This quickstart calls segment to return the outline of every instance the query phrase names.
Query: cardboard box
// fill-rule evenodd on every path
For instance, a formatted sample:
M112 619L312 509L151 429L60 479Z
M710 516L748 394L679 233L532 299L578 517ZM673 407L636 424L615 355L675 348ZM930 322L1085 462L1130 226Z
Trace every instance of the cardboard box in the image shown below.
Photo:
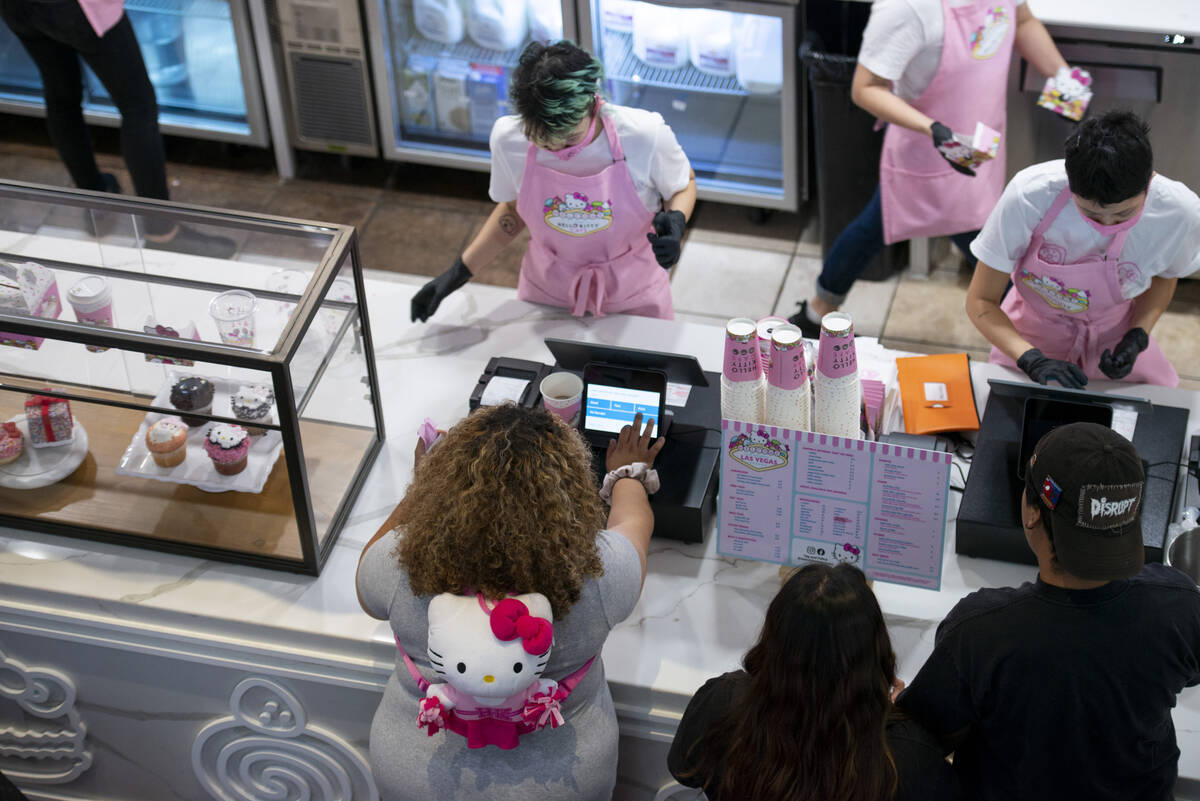
M1091 90L1092 78L1086 70L1078 67L1062 67L1055 76L1048 77L1037 101L1037 105L1055 112L1071 120L1078 121L1082 119L1093 95Z

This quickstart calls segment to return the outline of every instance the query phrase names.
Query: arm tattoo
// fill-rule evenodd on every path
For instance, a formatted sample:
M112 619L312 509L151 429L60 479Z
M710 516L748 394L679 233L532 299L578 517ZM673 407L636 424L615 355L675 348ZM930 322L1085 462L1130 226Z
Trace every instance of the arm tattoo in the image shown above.
M518 229L517 219L512 214L503 214L498 221L499 226L504 233L509 236L514 236Z

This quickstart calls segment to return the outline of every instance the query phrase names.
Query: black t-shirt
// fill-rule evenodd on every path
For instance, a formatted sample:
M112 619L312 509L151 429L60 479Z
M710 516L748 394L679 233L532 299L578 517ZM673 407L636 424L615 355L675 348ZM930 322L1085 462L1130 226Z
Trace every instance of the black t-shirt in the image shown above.
M888 722L886 733L888 744L897 768L899 788L894 801L959 801L963 798L953 771L944 758L944 751L933 737L912 719ZM721 767L720 760L699 766L697 754L689 752L715 722L720 720L730 707L749 686L749 676L744 670L725 674L707 681L691 699L680 723L668 755L668 767L673 776L685 786L702 787L715 777L715 771ZM711 792L707 792L708 801L731 801Z
M1182 688L1200 683L1200 590L1182 573L1159 564L1149 564L1135 578L1084 591L1067 590L1038 581L1017 588L983 589L964 598L938 627L933 653L898 701L898 705L941 737L967 732L955 751L954 764L966 792L979 799L1087 799L1091 801L1158 801L1171 797L1179 757L1171 711Z

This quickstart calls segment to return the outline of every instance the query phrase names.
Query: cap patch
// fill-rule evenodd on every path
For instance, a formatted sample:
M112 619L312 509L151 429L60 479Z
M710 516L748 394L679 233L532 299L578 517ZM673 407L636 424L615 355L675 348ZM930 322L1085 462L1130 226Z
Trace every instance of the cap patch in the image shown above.
M1129 524L1136 518L1142 493L1143 482L1115 485L1088 484L1081 487L1079 497L1077 525L1093 529L1112 529Z
M1050 476L1046 476L1041 488L1041 496L1045 504L1051 509L1055 509L1059 501L1061 494L1061 488Z

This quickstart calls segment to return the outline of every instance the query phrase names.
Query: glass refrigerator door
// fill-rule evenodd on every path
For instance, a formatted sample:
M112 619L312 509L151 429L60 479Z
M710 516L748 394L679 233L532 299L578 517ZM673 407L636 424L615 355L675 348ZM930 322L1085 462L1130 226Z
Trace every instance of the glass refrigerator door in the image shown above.
M264 114L244 0L128 0L124 8L137 37L148 74L155 88L161 128L168 133L261 145L268 143ZM14 34L0 22L0 110L43 115L41 76ZM90 122L118 125L119 116L106 88L85 64L85 113Z
M560 0L368 0L367 7L379 113L384 137L384 155L389 158L485 170L489 169L489 134L496 118L509 113L508 79L524 46L532 40L550 41L573 35L572 7L564 8Z
M604 63L609 99L615 103L659 112L671 127L696 172L699 195L703 198L769 208L795 210L798 206L799 169L797 136L802 130L797 114L794 6L753 3L716 3L704 8L674 6L630 0L588 0L590 14L581 14L582 38Z

